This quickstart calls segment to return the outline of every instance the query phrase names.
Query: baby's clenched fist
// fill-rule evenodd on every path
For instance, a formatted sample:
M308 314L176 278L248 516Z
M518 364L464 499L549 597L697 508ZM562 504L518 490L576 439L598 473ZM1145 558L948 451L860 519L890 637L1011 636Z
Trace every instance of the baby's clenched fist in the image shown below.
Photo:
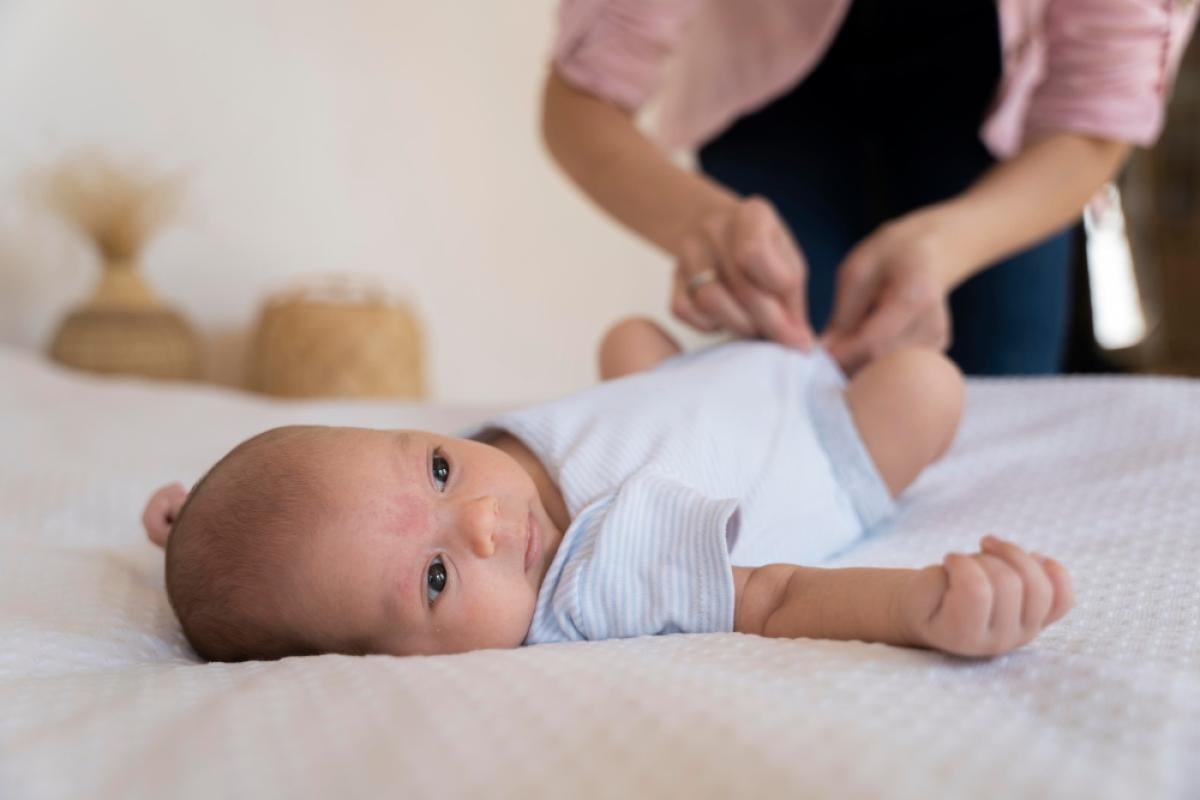
M969 657L994 656L1020 647L1032 640L1040 631L1066 614L1073 604L1071 581L1066 569L1055 560L1027 552L1012 543L988 535L981 540L981 552L969 555L948 554L940 565L931 566L917 572L901 592L898 609L903 623L914 644Z

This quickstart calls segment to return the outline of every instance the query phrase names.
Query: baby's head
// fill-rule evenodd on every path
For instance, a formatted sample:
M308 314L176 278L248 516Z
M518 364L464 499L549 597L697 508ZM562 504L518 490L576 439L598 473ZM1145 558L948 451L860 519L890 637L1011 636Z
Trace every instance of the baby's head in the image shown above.
M267 431L237 446L211 469L186 497L177 487L172 501L160 490L146 510L151 538L166 545L166 590L187 638L199 654L211 660L232 661L332 652L348 653L431 654L520 645L528 631L538 592L560 535L546 512L530 473L505 451L490 444L421 432L318 427L287 427Z

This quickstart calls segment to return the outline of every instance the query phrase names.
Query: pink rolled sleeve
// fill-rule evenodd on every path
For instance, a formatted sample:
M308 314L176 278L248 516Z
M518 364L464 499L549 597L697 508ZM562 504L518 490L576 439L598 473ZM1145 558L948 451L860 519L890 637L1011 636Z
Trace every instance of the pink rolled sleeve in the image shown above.
M558 72L572 85L633 112L661 93L660 138L668 146L696 146L739 116L783 93L809 73L833 41L850 0L562 0L553 59ZM980 132L991 152L1004 159L1019 151L1028 138L1049 131L1070 131L1147 146L1160 135L1173 78L1200 11L1200 0L997 0L1004 65L996 100Z
M1032 95L1024 126L1026 139L1046 131L1061 130L1098 136L1144 146L1152 144L1160 134L1172 80L1195 18L1196 3L1186 7L1177 0L1052 0L1047 6L1044 21L1045 52L1044 77Z
M554 47L553 62L563 78L573 85L629 110L639 109L659 87L665 61L678 43L688 19L699 4L698 0L565 0L559 9L559 33Z

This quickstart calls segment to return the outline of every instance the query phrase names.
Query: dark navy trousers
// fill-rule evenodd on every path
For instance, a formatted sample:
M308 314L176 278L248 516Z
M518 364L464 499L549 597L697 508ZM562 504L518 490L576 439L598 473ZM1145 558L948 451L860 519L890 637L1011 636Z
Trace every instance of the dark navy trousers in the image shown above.
M980 128L997 90L1001 65L997 11L993 0L962 0L953 4L931 0L855 0L838 34L819 66L790 92L738 120L699 151L700 166L709 176L743 195L758 194L770 199L792 230L809 266L809 311L815 329L822 330L831 312L837 267L851 248L885 221L960 193L996 162L979 139ZM1041 374L1059 372L1065 346L1070 298L1070 232L1064 231L975 275L949 296L954 336L949 354L967 374Z

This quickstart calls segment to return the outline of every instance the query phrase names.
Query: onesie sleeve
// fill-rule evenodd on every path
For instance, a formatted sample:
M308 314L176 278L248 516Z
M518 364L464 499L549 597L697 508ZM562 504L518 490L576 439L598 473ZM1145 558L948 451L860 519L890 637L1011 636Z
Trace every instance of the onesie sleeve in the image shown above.
M1196 23L1197 3L1171 2L1164 0L1051 0L1044 19L1045 53L1045 77L1033 95L1026 120L1026 140L1048 130L1065 130L1147 146L1153 143L1161 131L1171 84L1185 46Z
M554 585L543 586L526 644L579 640L598 640L673 633L729 632L733 629L734 589L729 551L738 521L737 500L711 498L669 478L641 474L624 483L617 492L583 510L562 544L570 552L557 554Z

